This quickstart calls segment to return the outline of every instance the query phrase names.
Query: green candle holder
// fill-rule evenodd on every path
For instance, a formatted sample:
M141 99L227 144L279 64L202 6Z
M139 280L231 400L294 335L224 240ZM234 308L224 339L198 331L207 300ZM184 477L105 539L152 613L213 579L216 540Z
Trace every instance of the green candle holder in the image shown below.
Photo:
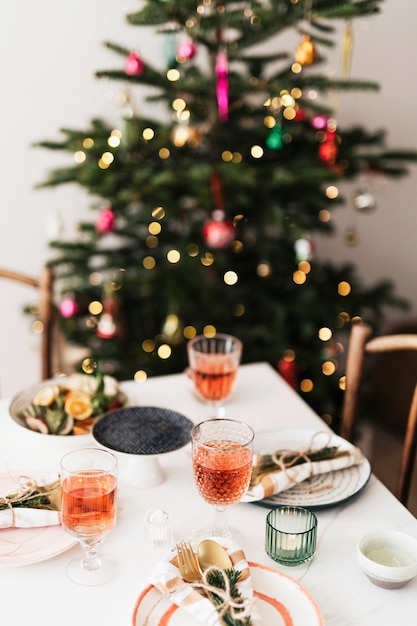
M291 506L280 506L270 511L266 518L265 550L270 557L277 562L289 566L296 566L309 560L313 557L316 550L317 534L317 517L310 511L301 507Z

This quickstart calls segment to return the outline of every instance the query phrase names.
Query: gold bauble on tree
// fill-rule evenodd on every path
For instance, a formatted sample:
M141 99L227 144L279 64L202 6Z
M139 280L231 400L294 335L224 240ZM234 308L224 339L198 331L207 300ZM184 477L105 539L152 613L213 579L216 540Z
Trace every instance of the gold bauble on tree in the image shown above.
M314 44L309 35L303 35L301 41L297 47L295 53L295 61L303 65L309 65L315 62L316 56L316 52Z

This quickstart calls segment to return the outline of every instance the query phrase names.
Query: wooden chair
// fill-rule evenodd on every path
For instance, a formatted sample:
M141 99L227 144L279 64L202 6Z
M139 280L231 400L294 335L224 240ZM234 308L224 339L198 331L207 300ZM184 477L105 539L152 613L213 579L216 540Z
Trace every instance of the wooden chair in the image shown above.
M38 278L0 267L0 278L31 286L37 290L39 294L39 320L43 326L41 337L41 363L40 372L42 380L51 378L52 374L52 334L54 318L53 295L53 273L50 267L44 266Z
M372 337L372 328L362 321L352 323L351 332L348 347L346 367L346 386L342 411L340 435L349 441L353 441L355 436L355 424L358 412L365 371L365 362L368 355L402 351L406 352L413 351L417 354L417 334L388 334L384 336ZM410 488L417 442L417 370L415 376L416 383L412 395L408 416L405 427L405 433L402 448L400 471L395 494L402 503L407 505Z

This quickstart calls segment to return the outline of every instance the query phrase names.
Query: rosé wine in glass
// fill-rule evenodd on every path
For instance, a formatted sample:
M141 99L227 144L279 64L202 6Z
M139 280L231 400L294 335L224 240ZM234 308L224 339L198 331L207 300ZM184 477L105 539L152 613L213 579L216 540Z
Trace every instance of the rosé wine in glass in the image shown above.
M69 533L79 536L87 537L99 534L106 534L115 527L116 519L116 494L117 486L116 477L99 471L82 471L63 480L61 493L62 497L61 515L62 523Z
M83 550L83 557L73 559L67 566L67 575L72 581L82 585L95 585L107 582L117 574L117 569L112 560L100 558L99 551L106 535L114 528L116 523L117 491L117 459L111 452L98 448L84 448L67 453L61 460L61 519L63 528L70 534L76 536Z
M241 533L235 529L231 529L227 522L227 507L239 501L246 491L250 481L252 466L254 433L250 426L242 422L228 419L211 419L194 426L191 432L192 444L192 463L194 479L198 492L205 501L215 507L215 519L213 527L200 531L201 535L232 537L242 546L243 540Z
M238 443L226 441L212 441L196 449L193 459L193 468L197 489L204 500L210 504L217 505L227 505L237 503L245 492L249 483L252 467L252 452L250 448L242 447Z
M224 334L218 334L213 337L197 336L188 342L187 348L190 376L193 380L195 389L198 395L203 401L208 402L213 409L215 417L221 417L224 412L222 404L232 395L241 358L242 344L240 340L230 335Z

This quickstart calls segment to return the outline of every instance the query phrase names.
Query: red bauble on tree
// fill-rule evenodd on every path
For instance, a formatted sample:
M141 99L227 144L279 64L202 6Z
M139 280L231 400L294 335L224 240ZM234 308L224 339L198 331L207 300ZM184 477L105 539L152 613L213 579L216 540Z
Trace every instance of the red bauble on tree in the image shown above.
M284 379L293 389L297 389L298 383L296 366L295 359L292 357L284 356L279 359L277 366L278 371Z
M319 156L326 164L331 165L335 163L337 155L338 150L337 148L335 132L327 130L326 132L325 139L319 147Z
M203 236L208 246L219 249L227 247L234 240L235 234L235 229L231 221L225 219L225 214L224 205L219 176L216 171L213 171L211 176L210 185L216 209L212 212L212 219L206 222L203 229Z
M203 236L208 246L219 249L227 247L233 241L235 234L235 229L231 221L225 219L224 213L221 211L214 211L212 215L212 219L206 222L203 229Z

